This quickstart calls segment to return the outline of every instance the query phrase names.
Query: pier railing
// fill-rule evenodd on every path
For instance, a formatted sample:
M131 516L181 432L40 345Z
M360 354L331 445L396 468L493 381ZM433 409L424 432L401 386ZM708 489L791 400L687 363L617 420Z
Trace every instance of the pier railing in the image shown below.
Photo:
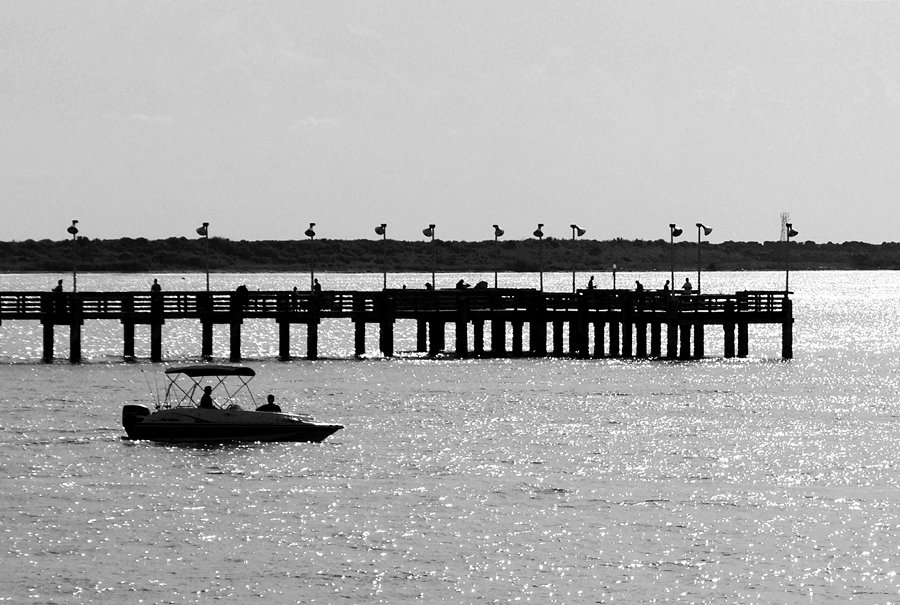
M439 327L429 333L441 350L444 324L455 323L460 338L465 338L465 325L474 324L478 340L482 335L484 322L491 322L492 330L502 330L506 321L514 327L514 343L520 343L522 324L530 324L534 350L543 351L547 323L554 325L554 346L560 349L562 324L568 322L572 350L583 352L589 325L609 326L611 339L618 339L621 325L624 350L629 352L633 329L642 334L648 325L654 330L665 324L671 341L678 330L685 332L693 326L702 351L703 325L723 325L728 340L737 326L739 355L746 350L746 325L757 323L783 324L784 357L791 357L789 325L793 322L789 293L781 291L742 291L731 294L687 295L670 291L582 290L573 293L543 292L532 289L503 289L427 290L395 289L379 291L329 291L317 293L290 291L47 292L0 292L0 321L37 320L44 325L45 358L52 357L52 331L55 324L72 326L73 356L80 347L80 328L86 320L117 320L125 326L125 355L133 350L134 325L150 324L153 356L157 356L162 325L169 319L196 319L203 325L203 355L212 355L212 324L231 324L233 358L240 356L240 324L247 319L273 319L281 325L280 339L287 340L291 323L305 323L310 331L309 355L315 358L315 327L323 318L347 318L357 325L356 346L358 353L363 349L365 324L378 324L387 337L382 339L382 349L392 354L392 324L396 321L410 319L420 322L420 342L425 339L422 326L432 324ZM494 346L502 348L504 339L501 333L491 335ZM289 343L280 344L283 358L289 356ZM468 346L464 339L456 343L460 347ZM482 344L476 341L476 351L482 351Z
M640 293L622 290L584 290L577 293L542 293L536 290L387 290L383 291L340 291L319 293L270 291L228 292L90 292L66 293L0 292L0 320L40 319L49 314L78 313L83 319L121 319L133 315L161 315L166 318L201 318L206 315L226 316L237 313L245 317L275 317L282 314L318 312L322 316L349 317L380 312L387 302L397 314L410 315L420 312L455 312L464 302L470 311L522 311L538 307L551 312L577 312L581 310L612 311L629 308L646 312L664 312L676 307L683 312L721 312L729 309L737 313L783 313L787 293L771 291L744 291L733 294L671 295L658 291Z

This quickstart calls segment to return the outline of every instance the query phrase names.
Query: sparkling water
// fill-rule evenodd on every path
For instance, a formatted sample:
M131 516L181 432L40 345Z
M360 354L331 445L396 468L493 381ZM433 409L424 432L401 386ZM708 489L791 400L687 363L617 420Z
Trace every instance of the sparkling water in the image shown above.
M320 444L166 445L123 440L120 418L123 403L151 404L162 386L164 366L196 359L200 351L199 322L168 322L163 330L165 364L121 362L121 325L91 320L83 328L84 364L40 363L40 324L6 321L0 327L0 559L0 603L62 603L741 603L900 602L900 481L898 431L900 376L900 274L891 272L800 272L790 275L795 303L794 360L780 360L780 326L750 326L750 358L722 360L721 333L707 328L707 358L698 361L534 359L430 359L415 353L415 326L397 323L397 358L381 359L374 330L367 337L368 358L354 359L350 321L322 322L319 361L278 362L275 322L253 321L244 325L244 353L259 376L251 383L257 396L273 393L284 410L303 412L347 427ZM156 276L166 289L203 289L203 275L78 275L79 291L145 290ZM784 288L784 273L703 273L704 292ZM309 286L309 274L212 275L212 288L286 289ZM382 275L316 274L326 289L381 289ZM0 276L3 290L50 290L56 275ZM661 286L669 274L618 274L618 285ZM538 275L500 274L500 287L537 287ZM420 287L431 275L388 275L389 287ZM571 290L571 274L544 274L546 290ZM438 275L438 287L451 287L457 279L493 281L493 274ZM215 354L227 356L227 333L216 331ZM60 327L55 350L65 357L68 329ZM149 355L138 328L138 356ZM612 276L596 275L599 288ZM591 276L577 274L579 288Z

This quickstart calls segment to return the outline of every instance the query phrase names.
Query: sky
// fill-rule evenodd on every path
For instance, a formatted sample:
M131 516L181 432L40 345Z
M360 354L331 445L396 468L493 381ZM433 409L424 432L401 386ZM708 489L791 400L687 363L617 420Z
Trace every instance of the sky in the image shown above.
M209 222L209 234L236 240L299 240L313 221L317 239L379 239L373 228L386 222L388 239L425 240L422 230L433 223L437 240L493 240L493 223L505 229L504 239L525 240L541 222L545 236L571 239L573 223L586 230L583 239L667 239L673 222L693 240L698 221L715 229L705 242L779 240L783 213L788 213L801 242L900 241L900 2L846 2L429 0L301 0L242 2L219 0L98 1L7 0L0 6L0 240L67 239L66 228L77 218L80 235L95 239L193 237L201 222Z

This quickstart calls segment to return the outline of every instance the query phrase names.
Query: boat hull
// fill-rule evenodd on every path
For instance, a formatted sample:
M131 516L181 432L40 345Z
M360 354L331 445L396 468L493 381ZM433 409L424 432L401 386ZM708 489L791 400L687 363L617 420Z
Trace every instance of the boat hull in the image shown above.
M144 406L126 406L123 410L123 425L129 439L163 442L198 442L215 443L240 441L247 442L319 442L341 429L343 425L311 422L292 414L235 410L213 410L186 408L159 411L151 414Z

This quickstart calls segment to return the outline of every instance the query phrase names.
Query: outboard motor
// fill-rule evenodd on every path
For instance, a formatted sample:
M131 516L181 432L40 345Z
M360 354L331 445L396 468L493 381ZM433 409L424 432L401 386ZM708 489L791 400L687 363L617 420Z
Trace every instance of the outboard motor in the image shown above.
M140 405L128 404L123 407L122 418L122 424L128 434L139 420L141 418L150 414L150 410L146 406Z

